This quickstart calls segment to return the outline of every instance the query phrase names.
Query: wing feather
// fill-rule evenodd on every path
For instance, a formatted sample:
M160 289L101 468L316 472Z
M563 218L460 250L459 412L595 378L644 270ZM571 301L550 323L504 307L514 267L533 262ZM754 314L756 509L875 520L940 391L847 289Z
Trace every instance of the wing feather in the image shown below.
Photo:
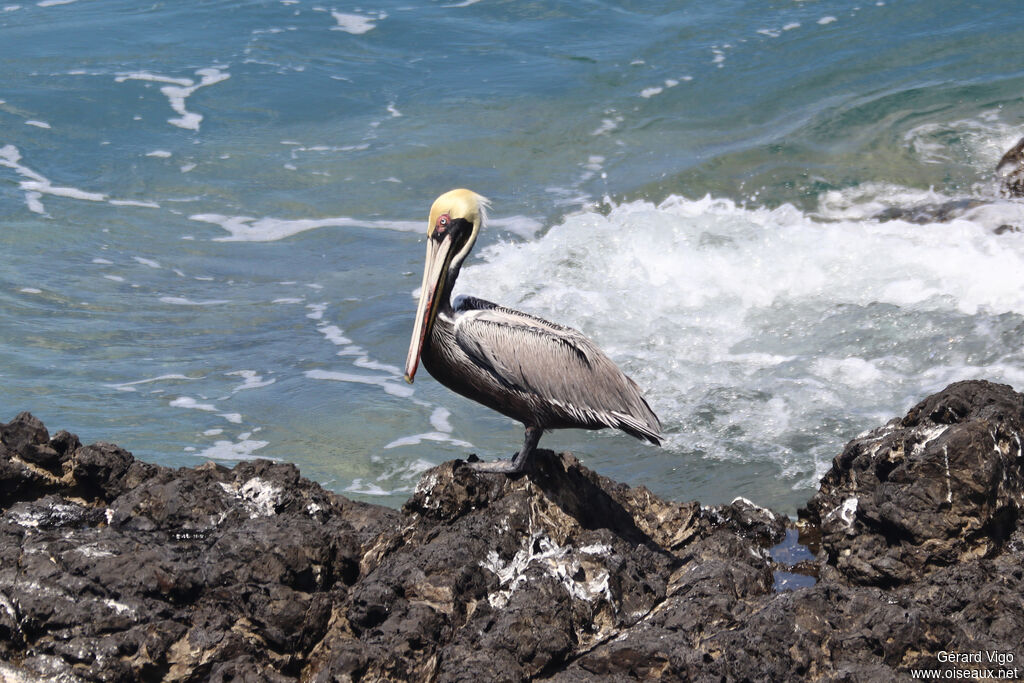
M471 359L509 389L523 392L546 404L571 416L584 425L616 427L638 437L659 443L660 424L633 382L592 342L576 330L482 300L462 296L457 301L454 331L456 343Z

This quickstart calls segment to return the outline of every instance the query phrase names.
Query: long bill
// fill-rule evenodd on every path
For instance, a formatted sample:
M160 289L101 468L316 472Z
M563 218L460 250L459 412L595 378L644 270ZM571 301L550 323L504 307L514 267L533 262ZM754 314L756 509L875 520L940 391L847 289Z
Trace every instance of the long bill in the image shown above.
M427 245L426 260L417 311L405 368L405 380L412 384L417 370L424 343L430 332L441 304L450 259L451 239L448 238L438 241L428 236Z

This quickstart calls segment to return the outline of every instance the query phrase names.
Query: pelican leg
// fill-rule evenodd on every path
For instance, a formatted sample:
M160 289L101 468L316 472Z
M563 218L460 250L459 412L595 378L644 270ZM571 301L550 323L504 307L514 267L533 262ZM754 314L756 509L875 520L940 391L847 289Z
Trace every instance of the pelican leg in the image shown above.
M529 463L543 433L543 429L536 427L526 427L523 448L510 460L502 460L490 462L482 462L468 463L468 466L477 471L491 473L517 474L523 472Z

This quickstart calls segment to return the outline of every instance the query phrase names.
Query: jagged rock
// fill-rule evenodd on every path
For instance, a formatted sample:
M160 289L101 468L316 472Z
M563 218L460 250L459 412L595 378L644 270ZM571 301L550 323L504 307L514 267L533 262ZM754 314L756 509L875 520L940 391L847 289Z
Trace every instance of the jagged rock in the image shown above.
M23 414L3 428L2 468L20 473L27 485L8 477L0 481L4 515L0 519L0 658L38 676L72 675L83 680L214 680L227 672L262 680L298 673L307 654L327 629L331 603L358 577L359 535L343 517L352 504L300 479L294 466L264 462L244 463L231 470L211 464L193 469L172 470L136 461L128 452L107 444L81 447L75 437L62 432L49 441L39 421ZM49 449L59 456L59 471L44 470L36 455Z
M1024 470L1021 465L1024 430L1024 398L1008 386L982 382L959 382L918 404L902 420L895 420L852 441L834 461L819 490L801 514L821 532L821 544L831 565L853 583L886 586L908 583L939 567L949 566L967 558L996 556L1015 528L1024 502Z
M65 431L50 439L42 424L25 413L3 427L0 540L0 659L32 674L74 676L84 680L214 680L234 677L253 680L456 679L488 675L513 681L557 671L580 653L627 631L674 591L702 579L675 574L686 562L705 562L704 572L725 571L746 593L771 591L771 562L762 547L784 534L784 518L743 501L714 508L662 501L645 489L622 486L592 473L570 456L541 451L535 471L521 478L479 474L455 462L431 470L401 512L349 502L301 478L293 466L260 461L241 463L231 470L212 464L179 471L143 463L110 443L85 446ZM745 569L732 568L728 553L743 555ZM693 594L713 594L710 584Z
M140 462L108 443L84 447L66 431L50 437L41 423L24 413L0 430L0 679L245 681L668 680L818 680L883 681L909 677L910 668L942 668L937 652L1024 652L1024 527L1019 513L1024 487L1019 436L1024 420L1024 397L999 384L959 383L917 405L907 416L850 442L803 513L803 530L818 555L800 589L778 592L774 573L798 571L776 557L809 557L793 550L793 523L744 499L712 507L661 500L643 487L631 488L599 476L568 455L539 450L534 468L520 477L477 473L456 460L429 470L401 512L349 501L301 478L293 466L259 461L174 470Z
M730 514L662 501L645 489L628 489L586 470L574 457L539 451L535 470L521 478L480 474L457 463L447 463L427 473L405 508L406 526L397 535L384 535L363 561L364 576L353 589L350 602L335 607L334 628L313 658L310 670L319 681L343 678L378 680L463 680L479 678L485 671L489 680L518 680L551 674L582 653L631 629L665 598L671 578L684 561L678 550L689 545L684 557L713 555L712 549L698 550L691 542L721 533L756 567L746 579L763 592L771 589L771 572L766 555L728 526Z
M1016 145L1005 153L995 168L1000 175L1002 193L1010 197L1024 197L1024 137Z

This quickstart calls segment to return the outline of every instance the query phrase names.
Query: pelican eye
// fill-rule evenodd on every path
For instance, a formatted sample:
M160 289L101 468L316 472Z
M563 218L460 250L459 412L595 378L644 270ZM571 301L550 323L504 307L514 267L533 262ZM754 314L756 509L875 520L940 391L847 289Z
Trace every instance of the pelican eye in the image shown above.
M443 214L437 219L436 226L436 232L442 235L446 233L451 224L451 220L448 214Z

